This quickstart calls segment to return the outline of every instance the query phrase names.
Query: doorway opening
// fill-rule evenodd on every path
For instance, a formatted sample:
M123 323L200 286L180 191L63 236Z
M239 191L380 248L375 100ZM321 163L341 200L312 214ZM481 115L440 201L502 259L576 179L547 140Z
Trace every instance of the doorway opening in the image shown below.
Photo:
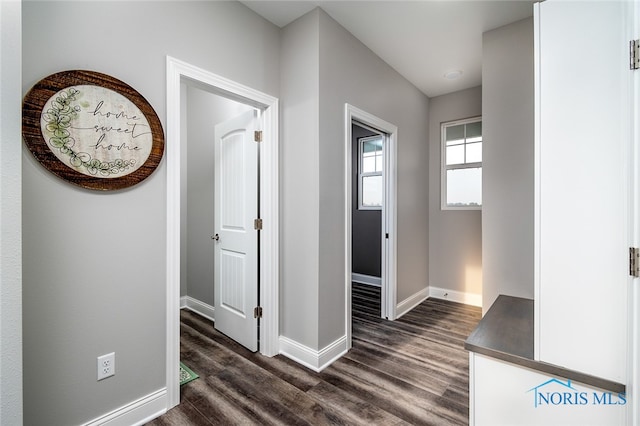
M352 280L369 282L369 284L379 285L381 297L381 317L391 320L396 320L396 280L397 230L396 185L397 179L396 146L397 130L396 126L346 103L345 108L345 195L345 242L345 269L346 331L348 348L351 348L352 328ZM361 274L354 270L354 230L362 227L354 223L354 212L358 217L358 210L378 212L379 220L373 217L368 226L372 226L378 230L365 231L370 238L373 231L373 239L377 240L372 252L368 254L357 253L357 263L361 263L362 257L379 257L379 265L368 266L373 275ZM366 242L356 241L356 247L367 246ZM370 163L366 170L361 167L363 161ZM380 275L378 281L375 276L378 270Z
M186 308L213 321L216 329L254 352L258 349L258 319L253 314L253 308L259 306L258 253L258 230L254 229L254 220L260 217L258 198L258 155L259 143L255 142L255 132L261 129L261 110L183 82L182 87L181 153L183 167L181 171L181 308Z
M258 297L262 314L259 330L260 354L271 356L278 354L278 281L279 244L278 234L278 100L271 96L216 75L207 71L171 57L167 57L167 141L166 148L167 176L167 271L166 364L167 410L179 404L180 395L178 370L179 362L179 325L181 266L181 229L183 222L181 218L185 213L180 192L185 190L184 173L186 148L181 120L185 105L187 88L200 90L240 104L259 114L262 134L257 161L260 167L256 169L259 176L258 192L260 196L259 216L261 228L257 246L259 267L257 272L260 285ZM206 238L215 237L209 226Z
M383 182L385 151L387 135L365 125L354 121L352 125L352 202L352 298L357 299L369 299L371 304L369 308L378 316L382 316L381 301L382 273L382 251L385 229L382 225L382 214L384 195L384 187Z

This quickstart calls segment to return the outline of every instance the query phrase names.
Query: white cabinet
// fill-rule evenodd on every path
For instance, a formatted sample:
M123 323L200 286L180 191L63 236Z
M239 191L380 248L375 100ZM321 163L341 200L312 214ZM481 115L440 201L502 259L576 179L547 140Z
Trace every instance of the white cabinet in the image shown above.
M477 426L535 426L548 425L583 426L624 425L628 400L615 393L591 387L564 379L553 379L546 375L534 370L516 366L493 358L471 353L470 358L471 385L470 390L471 405L470 410L470 424Z
M627 2L577 2L547 1L536 5L535 28L536 75L535 242L535 359L622 383L626 383L628 322L628 250L631 239L631 140L629 48Z

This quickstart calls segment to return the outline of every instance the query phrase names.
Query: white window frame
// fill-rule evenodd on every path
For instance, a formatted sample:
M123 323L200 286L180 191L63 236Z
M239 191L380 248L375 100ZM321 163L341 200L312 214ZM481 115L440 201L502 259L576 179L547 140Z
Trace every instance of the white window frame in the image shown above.
M358 138L358 210L382 210L382 205L378 206L365 206L362 202L363 178L373 176L380 176L380 177L384 185L384 166L385 162L384 155L384 149L385 139L383 135L375 135L366 137ZM374 172L362 173L363 167L362 163L363 159L363 146L367 141L381 139L382 143L381 155L382 155L383 170ZM382 194L384 199L384 190Z
M478 205L462 206L452 206L447 204L447 171L450 170L470 168L482 168L483 162L465 163L461 164L449 165L446 164L446 129L449 127L477 122L482 122L482 116L477 116L469 118L445 122L441 123L441 210L482 210L482 204Z

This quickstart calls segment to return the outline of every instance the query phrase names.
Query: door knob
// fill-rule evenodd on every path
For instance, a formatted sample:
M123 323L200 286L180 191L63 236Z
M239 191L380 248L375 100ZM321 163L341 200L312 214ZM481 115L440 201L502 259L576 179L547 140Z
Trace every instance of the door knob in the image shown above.
M220 237L219 238L219 234L215 234L215 235L211 237L212 239L218 241Z

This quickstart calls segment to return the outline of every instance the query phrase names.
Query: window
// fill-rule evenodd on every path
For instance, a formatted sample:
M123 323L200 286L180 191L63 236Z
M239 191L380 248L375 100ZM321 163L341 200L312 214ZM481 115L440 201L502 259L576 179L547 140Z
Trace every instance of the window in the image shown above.
M381 210L383 198L383 140L381 134L376 136L361 138L358 141L359 162L358 163L358 175L359 209Z
M482 204L482 122L480 117L445 123L441 125L442 151L442 184L441 197L442 209L480 209Z

